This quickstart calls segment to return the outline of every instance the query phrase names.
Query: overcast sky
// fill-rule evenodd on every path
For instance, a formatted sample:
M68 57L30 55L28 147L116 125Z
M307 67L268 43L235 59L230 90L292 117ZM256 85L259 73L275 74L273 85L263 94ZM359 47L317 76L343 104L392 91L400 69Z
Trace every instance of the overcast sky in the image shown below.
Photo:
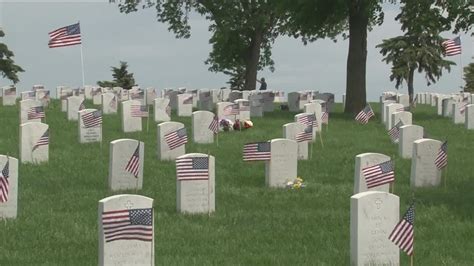
M226 86L227 76L210 72L204 63L211 48L208 42L210 35L207 21L196 15L191 19L192 33L191 39L176 39L172 33L168 32L165 24L156 22L155 14L153 9L126 15L120 13L115 4L109 4L107 0L67 1L48 1L0 0L0 25L7 35L3 40L15 54L15 61L27 71L20 75L21 82L16 86L21 90L28 90L35 84L42 84L51 89L59 85L82 86L80 46L76 46L48 49L48 32L80 21L81 25L86 84L95 85L98 80L112 80L110 67L118 65L120 60L128 62L130 71L134 73L136 81L141 87L154 87L159 89L167 87L214 88ZM338 101L345 90L345 80L348 40L339 40L336 44L329 40L322 40L304 46L301 41L286 37L279 37L274 44L273 53L276 68L275 72L263 71L259 73L259 77L265 77L269 88L289 91L307 89L316 89L322 92L330 91L336 94ZM374 101L382 91L394 89L394 83L389 81L390 66L384 63L378 49L374 47L382 41L401 34L400 25L392 19L398 12L397 7L392 6L386 9L384 24L368 33L367 83L368 99ZM438 83L427 88L423 75L416 76L415 90L419 91L458 92L461 84L460 56L448 58L459 65L452 68L451 73L445 73ZM473 39L466 34L461 34L463 50L462 61L464 65L471 63L474 50ZM9 81L0 79L0 86L9 85ZM453 34L446 32L442 37L453 38ZM406 93L406 86L400 90Z

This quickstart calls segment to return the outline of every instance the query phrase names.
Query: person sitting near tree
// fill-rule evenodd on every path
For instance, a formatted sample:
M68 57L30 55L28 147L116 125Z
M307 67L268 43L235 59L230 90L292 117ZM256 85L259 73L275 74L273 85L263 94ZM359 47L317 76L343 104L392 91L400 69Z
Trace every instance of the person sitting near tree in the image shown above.
M257 80L259 79L255 80L261 84L259 90L266 90L267 88L267 83L265 82L265 78L262 77L260 80Z

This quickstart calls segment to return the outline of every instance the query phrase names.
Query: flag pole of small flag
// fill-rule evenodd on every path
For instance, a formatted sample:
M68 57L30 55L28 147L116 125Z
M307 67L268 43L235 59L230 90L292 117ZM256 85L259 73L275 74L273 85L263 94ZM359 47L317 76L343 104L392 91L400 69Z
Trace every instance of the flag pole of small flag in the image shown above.
M442 42L442 47L443 45L444 51L446 56L453 56L458 55L462 53L461 40L460 36L456 37L456 38Z
M393 161L387 161L382 163L362 169L362 172L366 180L367 188L371 188L394 182L395 181L394 166Z
M186 128L183 127L183 128L177 130L169 133L164 136L165 137L165 141L170 149L171 150L175 149L187 143L187 137Z
M7 156L7 160L5 165L3 169L0 174L0 202L3 203L8 201L9 187L9 159Z
M138 143L138 145L128 162L125 168L126 171L130 173L136 178L138 178L140 162L140 157L139 153L140 149L140 143Z
M39 139L34 146L33 145L32 151L34 151L40 147L41 146L48 145L49 143L49 130L46 130L45 132Z
M151 242L153 239L153 208L146 208L144 209L127 209L102 212L102 227L106 243L114 241L123 240L127 241L132 240Z
M400 127L404 125L402 121L401 120L391 128L388 132L388 133L390 137L393 142L397 142L399 139L400 131Z
M267 161L271 159L271 143L269 142L259 142L255 143L249 143L244 145L243 152L243 160L246 161Z
M447 141L445 141L441 146L438 152L434 162L436 166L439 170L441 170L447 166L448 158L447 151L448 147L447 145Z
M182 158L176 159L177 180L181 181L186 180L209 180L209 157L188 157L186 158Z
M413 255L414 238L414 229L415 207L413 203L408 209L404 216L400 221L395 227L389 236L389 239L394 243L402 250L407 253L408 257Z
M362 124L367 124L370 118L374 116L376 116L375 115L370 105L368 103L367 105L364 109L359 112L355 118L355 120Z

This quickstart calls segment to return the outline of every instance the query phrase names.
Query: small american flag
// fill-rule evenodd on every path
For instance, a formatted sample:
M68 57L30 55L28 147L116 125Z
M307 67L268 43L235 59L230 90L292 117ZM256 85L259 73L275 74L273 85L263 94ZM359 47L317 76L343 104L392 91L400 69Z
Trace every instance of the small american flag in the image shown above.
M412 203L411 205L401 220L395 227L389 236L389 239L410 256L413 254L414 234L414 229L415 207Z
M383 185L389 183L394 182L395 178L393 161L388 161L379 164L362 169L362 172L366 180L367 188L371 188Z
M181 146L187 143L187 137L186 128L182 128L175 131L169 133L164 136L167 144L170 149L171 150L172 150Z
M209 157L192 157L190 158L181 158L176 160L177 180L209 180Z
M321 121L322 124L324 124L328 125L329 121L329 112L327 108L328 107L326 107L322 114Z
M239 113L239 105L237 104L231 104L225 107L224 106L223 112L225 116L232 115L238 115Z
M32 151L34 151L40 147L41 146L50 144L49 143L49 130L46 130L45 132L39 139L34 146L33 145Z
M166 114L170 117L171 117L171 113L172 109L168 104L165 109Z
M446 56L453 56L458 55L462 53L461 43L461 39L460 36L457 37L451 40L447 40L442 43L444 50Z
M31 107L28 111L27 116L28 120L37 119L45 118L44 106L37 106L35 107Z
M136 178L138 178L140 162L139 154L140 148L140 143L138 143L138 145L128 162L124 170L130 173Z
M183 104L192 104L193 102L193 96L192 95L183 100Z
M144 209L133 209L102 212L102 226L106 243L119 240L135 240L149 242L153 240L153 208L146 208Z
M296 141L299 142L308 141L312 141L313 131L313 127L311 126L309 126L305 128L303 132L298 133L296 136Z
M85 128L91 128L100 126L102 123L102 112L99 110L95 110L97 111L90 112L82 115L82 120Z
M460 107L459 110L461 114L464 114L467 107L469 101L468 97L465 97L462 102Z
M219 130L219 125L218 118L219 117L215 116L214 117L210 123L208 128L215 134L217 134Z
M7 161L3 169L0 174L0 202L6 202L8 201L9 187L9 160L7 157Z
M400 127L404 125L402 121L401 120L391 128L388 132L389 135L392 141L395 142L399 140L400 131Z
M85 108L85 104L84 101L82 101L79 107L79 111L82 110L86 109Z
M148 117L148 109L146 105L131 105L131 116L134 117Z
M309 126L318 127L318 123L315 114L309 114L302 116L298 116L296 121L304 125Z
M447 150L448 146L447 145L447 141L445 141L441 146L435 159L435 163L436 167L440 170L447 166L448 159L447 156Z
M115 94L114 96L109 103L109 106L110 108L115 110L116 108L117 110L117 97Z
M259 142L255 143L249 143L244 145L243 152L243 160L246 161L266 161L271 159L271 146L270 142Z
M375 116L375 115L370 105L367 105L363 110L359 112L355 118L355 120L362 124L367 124L369 120L371 117Z
M49 33L49 35L50 39L48 44L49 48L54 48L59 47L70 46L74 45L81 44L81 38L80 25L81 24L78 23L74 24L57 29Z

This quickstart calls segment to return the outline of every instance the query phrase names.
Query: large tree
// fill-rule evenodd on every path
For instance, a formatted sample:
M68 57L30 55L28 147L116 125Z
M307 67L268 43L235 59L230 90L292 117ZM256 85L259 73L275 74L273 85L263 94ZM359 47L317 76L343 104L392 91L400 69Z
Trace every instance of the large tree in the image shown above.
M470 63L468 66L464 67L464 79L466 83L464 90L465 92L469 92L474 93L474 63Z
M278 12L272 1L250 0L246 1L234 0L223 1L207 0L186 0L178 1L156 0L157 1L147 0L141 4L135 0L124 0L119 5L120 11L126 13L134 12L141 8L155 7L157 14L158 22L168 23L168 30L174 32L177 38L190 38L191 28L188 17L190 12L197 12L211 22L209 29L212 33L210 41L212 49L206 63L211 71L222 72L231 76L231 87L247 90L252 90L256 88L257 72L265 67L269 67L273 71L274 63L271 57L271 47L276 38L280 33L280 27L285 19L284 12Z
M4 79L5 78L6 78L10 80L14 83L18 83L19 82L18 73L20 72L24 72L24 71L20 66L16 65L13 59L14 55L14 53L10 50L8 48L6 44L0 42L0 73ZM2 29L0 27L0 38L5 36L5 35Z
M452 61L444 60L444 50L442 44L444 40L440 35L441 32L449 29L449 20L443 16L443 10L437 6L433 6L433 0L419 0L415 1L407 0L402 0L401 13L394 19L401 22L401 28L406 34L385 40L377 46L384 57L383 61L392 64L390 80L395 81L397 90L405 81L407 83L410 102L413 100L414 90L414 74L416 70L420 73L424 72L428 86L436 82L442 74L443 69L450 70L450 66L455 64Z
M120 66L118 67L111 67L112 75L114 79L112 80L114 81L98 81L97 84L102 87L120 87L127 90L131 89L132 87L136 85L135 82L133 73L129 73L128 69L128 65L126 62L120 61Z

